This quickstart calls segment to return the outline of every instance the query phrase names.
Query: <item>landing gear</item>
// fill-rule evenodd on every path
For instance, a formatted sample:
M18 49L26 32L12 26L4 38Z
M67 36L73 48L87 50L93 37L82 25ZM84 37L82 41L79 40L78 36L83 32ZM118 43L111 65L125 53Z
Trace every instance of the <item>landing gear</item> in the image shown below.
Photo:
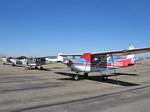
M45 69L41 66L40 69L41 70Z
M103 82L104 81L108 80L108 76L107 75L103 75L102 78Z
M29 65L28 70L32 70L32 66L30 66Z
M79 78L78 74L77 74L73 76L73 79L76 81L80 80L79 79Z
M100 73L101 76L103 81L109 80L108 79L108 75L104 74L101 72Z
M73 76L72 78L76 81L80 80L79 79L79 74L78 73L74 75ZM84 75L84 78L88 78L88 73L84 73L83 77Z
M35 66L35 69L38 69L38 66Z
M88 77L88 73L84 73L84 78L87 79Z
M45 69L41 66L35 66L35 69L39 69L42 70Z

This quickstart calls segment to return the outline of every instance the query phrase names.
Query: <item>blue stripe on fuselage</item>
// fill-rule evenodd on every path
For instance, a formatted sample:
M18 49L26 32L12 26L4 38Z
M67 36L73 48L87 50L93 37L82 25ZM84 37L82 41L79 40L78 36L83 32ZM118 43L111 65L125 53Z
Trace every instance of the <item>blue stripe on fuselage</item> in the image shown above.
M100 62L91 62L91 64L106 64L114 61L114 62L119 60L126 59L125 57L113 56L113 58L110 56L106 58L108 59ZM71 60L74 62L76 62L83 63L87 61L83 58L75 58Z
M82 58L75 58L71 61L76 62L80 62L81 63L86 62L86 60Z

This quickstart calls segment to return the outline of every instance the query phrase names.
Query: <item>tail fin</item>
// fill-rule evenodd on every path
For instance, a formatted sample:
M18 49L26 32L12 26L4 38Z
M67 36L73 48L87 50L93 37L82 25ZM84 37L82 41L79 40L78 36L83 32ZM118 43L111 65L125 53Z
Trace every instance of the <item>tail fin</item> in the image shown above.
M0 59L3 63L7 63L7 57L4 57L0 58Z
M132 61L133 62L134 62L135 56L136 55L131 54L133 55L127 55L127 59L131 59ZM135 46L131 45L129 46L129 50L131 50L135 48L133 47Z
M58 62L63 62L64 60L64 58L60 55L63 55L63 53L58 53Z

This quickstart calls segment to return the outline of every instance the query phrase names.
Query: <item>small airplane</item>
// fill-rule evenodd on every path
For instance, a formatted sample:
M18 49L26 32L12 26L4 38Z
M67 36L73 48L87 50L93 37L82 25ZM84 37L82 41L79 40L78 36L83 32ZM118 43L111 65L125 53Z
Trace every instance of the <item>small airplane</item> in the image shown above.
M135 58L134 54L138 54L143 53L150 52L150 48L146 48L134 49L134 47L130 45L129 50L111 51L99 53L91 54L93 53L85 53L82 55L60 55L65 57L70 56L74 57L73 58L66 61L65 64L69 67L71 71L76 72L76 73L73 77L74 80L79 80L79 73L83 73L84 74L84 78L87 78L89 73L92 72L100 72L102 77L103 80L107 80L108 79L108 75L106 74L102 74L101 72L107 70L113 70L121 68L128 67L132 66L138 63L139 60L135 59Z
M40 57L34 58L27 62L27 65L30 70L33 68L38 69L36 68L40 68L42 71L44 69L42 65L45 65L54 63L63 62L63 58L62 55L61 57L62 53L58 53L58 55L56 56Z
M4 64L8 63L7 62L7 58L5 57L1 57L0 59L3 63Z
M60 55L63 55L63 53L58 53L58 55L56 56L51 56L45 57L46 61L52 63L63 62L64 60L64 58Z
M30 70L33 68L38 69L38 68L42 70L44 69L43 66L44 65L50 64L52 63L63 62L63 57L59 55L62 55L62 53L58 53L58 54L57 56L53 56L43 57L29 58L25 57L24 59L24 57L20 59L20 57L18 58L10 58L10 59L6 57L0 59L2 60L4 64L11 64L13 66L22 66L28 68Z
M22 65L26 65L27 63L27 59L17 59L13 58L15 59L10 59L10 61L12 64L12 66L16 66L19 65L17 66Z
M15 58L9 57L5 57L7 56L0 58L3 63L3 65L9 64L7 65L13 65L15 61Z

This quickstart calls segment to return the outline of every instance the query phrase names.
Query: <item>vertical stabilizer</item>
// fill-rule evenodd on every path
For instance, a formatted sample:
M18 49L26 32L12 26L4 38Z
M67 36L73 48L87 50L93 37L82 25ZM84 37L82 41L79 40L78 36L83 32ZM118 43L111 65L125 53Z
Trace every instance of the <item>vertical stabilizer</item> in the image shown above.
M133 55L129 55L128 54L127 59L131 59L133 63L134 61L135 56L132 54ZM134 48L133 44L132 46L131 44L129 47L129 50L133 50Z
M0 58L2 62L6 64L7 62L7 57L2 57L4 58Z
M64 58L60 55L63 55L63 53L58 53L58 60L56 61L61 62L65 61L64 60Z

